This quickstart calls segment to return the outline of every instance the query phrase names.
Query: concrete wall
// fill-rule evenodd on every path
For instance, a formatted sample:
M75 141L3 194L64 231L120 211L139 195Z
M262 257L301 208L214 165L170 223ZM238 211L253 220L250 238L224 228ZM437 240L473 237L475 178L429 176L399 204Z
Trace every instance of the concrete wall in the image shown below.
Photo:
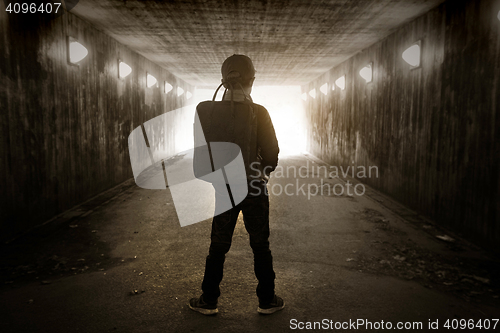
M1 240L41 223L83 201L132 177L127 142L129 134L142 123L164 113L181 108L186 105L185 94L177 98L175 87L180 86L186 91L194 89L138 54L133 52L77 17L68 13L58 17L38 16L26 14L8 14L2 9L0 15L0 189L0 200ZM66 39L68 35L77 39L88 48L89 54L78 67L67 63ZM133 67L133 73L124 79L118 79L118 57ZM174 126L163 129L165 138L161 144L163 148L173 152L175 148L169 138L175 137ZM159 88L146 88L146 71L156 76L159 82ZM168 80L174 87L174 91L167 94L163 93L163 80ZM186 125L192 129L192 119ZM184 130L178 126L177 131Z
M371 46L302 88L305 93L316 87L317 95L315 99L309 97L306 103L308 123L308 150L325 161L338 166L378 166L380 177L363 178L362 180L431 218L437 223L483 245L497 250L500 239L500 179L499 175L500 131L499 97L500 93L500 22L496 17L500 7L500 1L449 1L402 27L387 38ZM402 60L401 53L418 39L422 44L422 66L413 70ZM326 96L319 92L319 87L328 81L330 88L337 78L345 74L347 79L346 89L332 91ZM373 61L373 82L368 84L359 76L359 69Z

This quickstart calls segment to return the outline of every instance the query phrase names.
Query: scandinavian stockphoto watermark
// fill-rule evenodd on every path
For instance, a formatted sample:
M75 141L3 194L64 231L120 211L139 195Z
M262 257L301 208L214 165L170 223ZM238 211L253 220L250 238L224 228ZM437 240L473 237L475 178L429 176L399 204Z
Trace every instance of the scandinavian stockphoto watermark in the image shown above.
M366 319L352 319L341 321L324 318L320 321L302 321L292 318L289 326L291 330L341 330L345 331L352 330L374 331L385 330L411 331L430 330L475 330L495 330L500 320L498 318L472 319L439 319L423 321L403 321L395 322L382 320L374 321Z
M307 160L306 165L298 166L293 165L284 167L279 164L274 171L270 174L270 178L277 179L283 178L289 181L284 184L281 182L275 182L268 184L266 194L271 194L275 196L283 195L290 196L305 196L309 200L314 196L318 195L327 196L360 196L364 195L366 190L365 185L361 183L353 184L347 177L362 179L366 178L379 177L378 166L372 166L367 167L358 165L338 166L314 165ZM264 170L259 170L259 162L253 162L250 167L256 175L254 180L250 181L249 186L252 193L261 194L261 187L259 186L260 179L269 173L269 167L264 168ZM315 178L321 179L319 184L310 182L306 183L304 180ZM346 179L345 181L337 182L333 184L324 179Z

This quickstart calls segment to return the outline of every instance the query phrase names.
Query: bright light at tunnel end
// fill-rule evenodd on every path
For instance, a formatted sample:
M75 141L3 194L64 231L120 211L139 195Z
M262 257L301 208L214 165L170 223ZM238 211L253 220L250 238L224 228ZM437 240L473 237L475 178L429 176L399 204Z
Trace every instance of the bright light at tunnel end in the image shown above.
M252 90L251 96L254 102L263 106L267 109L273 122L280 148L280 156L301 154L306 151L306 129L305 125L307 121L305 110L305 105L309 102L316 101L307 95L310 89L302 91L300 86L267 86L255 85ZM197 87L192 94L189 105L193 107L193 112L198 103L212 99L216 87L212 88L201 88ZM219 93L216 99L217 101L221 100L222 93ZM188 88L185 93L188 97ZM177 87L174 87L174 93Z
M302 92L300 86L256 86L253 90L251 95L254 102L264 106L268 111L271 117L277 136L280 148L280 156L300 154L306 150L305 126L306 122L305 105L301 100L306 100L313 101L312 97L308 97L308 92Z

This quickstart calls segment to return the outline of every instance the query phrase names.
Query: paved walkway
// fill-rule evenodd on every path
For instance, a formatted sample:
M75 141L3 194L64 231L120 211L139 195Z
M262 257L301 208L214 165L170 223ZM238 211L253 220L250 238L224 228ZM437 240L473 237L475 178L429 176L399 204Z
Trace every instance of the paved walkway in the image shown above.
M209 247L210 220L180 228L169 191L140 189L130 181L46 225L4 246L0 296L2 332L279 332L298 331L300 323L327 321L346 322L362 319L374 323L421 322L424 328L407 330L427 332L428 322L439 320L439 331L446 331L443 327L447 319L491 319L500 317L498 263L463 241L447 242L434 237L445 233L411 211L367 187L364 196L334 195L328 188L339 191L346 181L311 172L311 167L322 163L304 155L281 159L281 167L310 165L308 174L271 179L276 194L288 184L288 195L271 195L271 244L277 277L277 293L285 299L286 309L271 316L258 315L251 251L242 220L236 227L232 247L227 257L218 315L208 318L187 308L189 298L199 295L205 257ZM308 183L323 186L323 194L314 195L315 185L311 186L311 197L307 194Z

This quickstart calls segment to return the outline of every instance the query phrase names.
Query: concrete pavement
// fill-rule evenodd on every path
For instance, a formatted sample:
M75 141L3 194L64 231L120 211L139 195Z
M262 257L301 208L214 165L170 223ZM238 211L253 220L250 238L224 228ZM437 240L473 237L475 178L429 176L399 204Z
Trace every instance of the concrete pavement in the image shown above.
M394 327L399 322L422 323L422 330L414 327L406 331L429 331L428 322L439 320L439 331L450 331L442 327L447 320L473 319L476 324L478 320L500 318L498 261L460 239L450 242L435 237L445 235L457 238L367 186L365 195L336 195L347 179L323 177L310 167L324 165L310 156L299 155L282 158L279 163L284 169L309 165L308 173L295 176L271 178L271 246L277 278L277 294L285 299L286 309L271 316L258 315L252 254L242 220L237 224L231 249L227 256L218 315L206 317L189 309L187 303L191 297L199 296L205 261L209 245L210 219L181 229L169 191L140 189L131 181L124 183L102 198L83 205L48 224L3 246L2 283L0 293L2 332L289 332L326 319L332 325L361 319L377 323L390 321ZM288 194L277 194L287 186ZM324 190L313 195L315 188ZM332 331L348 331L345 327Z

